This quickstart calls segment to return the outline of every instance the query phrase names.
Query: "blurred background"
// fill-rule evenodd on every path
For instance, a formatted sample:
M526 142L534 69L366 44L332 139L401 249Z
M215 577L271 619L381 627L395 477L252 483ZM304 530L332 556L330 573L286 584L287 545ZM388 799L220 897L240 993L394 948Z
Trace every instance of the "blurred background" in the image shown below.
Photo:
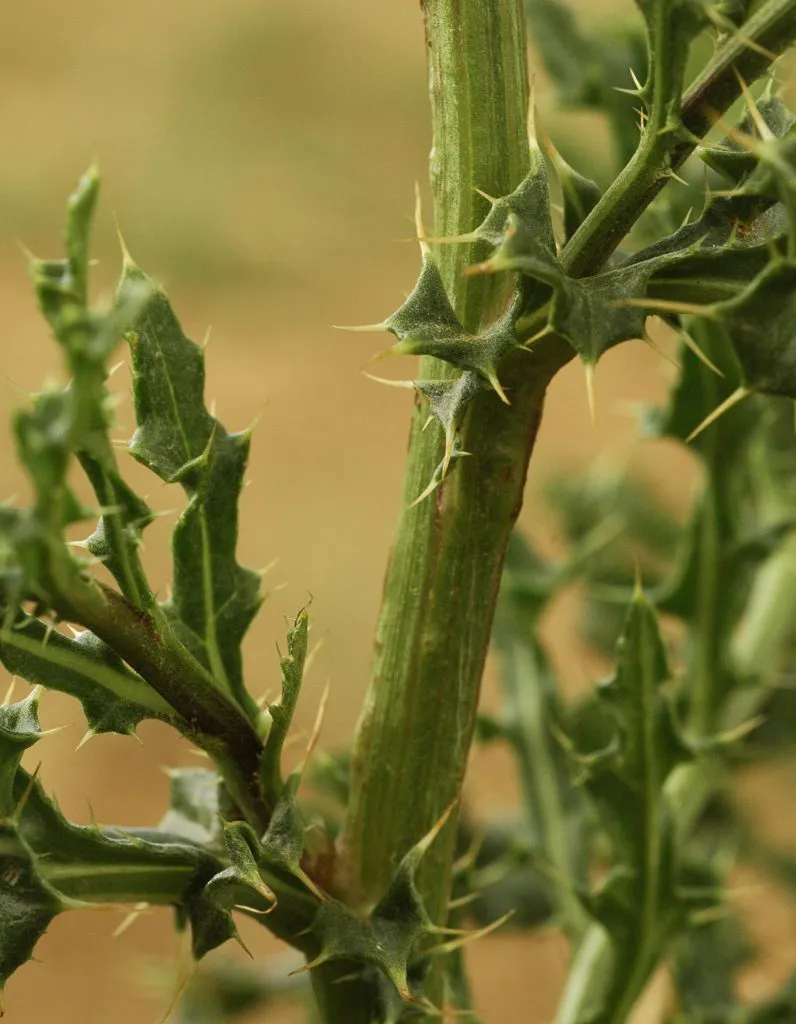
M199 340L208 333L208 393L229 430L258 423L243 506L242 563L258 568L279 559L266 578L274 590L246 644L248 677L256 695L278 688L277 651L287 619L312 597L314 639L323 641L303 694L298 727L307 727L327 678L333 688L323 743L343 743L353 730L366 680L384 565L400 504L410 396L380 387L361 375L375 339L334 331L330 324L380 321L412 286L418 263L411 220L413 182L425 179L429 137L421 14L417 0L292 0L142 0L126 5L93 0L27 0L6 9L0 41L0 259L1 421L60 367L31 293L20 244L42 257L60 255L64 201L86 165L97 159L104 182L96 239L95 293L110 294L120 264L114 217L136 261L165 285L188 333ZM185 960L166 913L146 915L114 941L119 914L72 914L57 919L36 954L7 987L8 1019L20 1024L158 1021ZM590 424L582 372L571 365L553 385L534 463L524 520L541 547L555 552L559 539L546 511L529 512L544 481L600 458L649 466L665 501L683 510L690 499L696 474L687 457L661 443L634 441L633 404L663 397L674 369L649 348L632 342L599 364L596 425ZM68 726L36 749L45 783L70 819L127 825L155 825L166 807L169 765L192 763L192 754L162 727L144 723L141 743L103 735L73 754L85 727L76 703L48 694L41 709L44 726ZM501 1024L539 1024L551 1018L567 955L554 935L518 938L507 935L478 944L470 955L479 1005ZM610 162L608 135L599 117L559 110L541 75L536 79L539 109L555 141L574 162L586 145L591 175L605 174ZM515 787L507 756L477 751L467 787L472 806L511 807ZM565 608L554 608L547 627L567 687L583 687L600 668L579 648ZM148 530L146 559L154 579L165 585L168 515ZM183 497L130 463L130 475L160 510L180 509ZM630 0L573 1L586 20L632 17ZM0 439L3 496L24 492L6 433ZM257 956L279 950L263 930L243 924L245 939ZM275 1024L302 1019L294 1008L277 1006L250 1017ZM133 430L129 399L119 407L120 437ZM126 396L126 369L115 379ZM219 954L243 961L238 949ZM485 700L493 693L489 668ZM411 376L410 362L395 375Z

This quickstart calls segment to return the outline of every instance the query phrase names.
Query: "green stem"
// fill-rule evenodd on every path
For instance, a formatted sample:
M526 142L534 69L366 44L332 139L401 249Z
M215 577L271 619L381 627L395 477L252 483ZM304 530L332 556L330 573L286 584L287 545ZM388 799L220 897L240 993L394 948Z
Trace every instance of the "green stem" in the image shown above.
M350 898L369 905L383 892L401 856L438 820L448 805L458 797L469 751L506 544L520 507L527 469L548 382L561 363L556 350L543 349L518 359L504 371L513 406L507 408L491 393L476 400L462 430L462 446L470 453L429 499L403 512L387 573L371 681L357 736L352 798L342 846ZM458 235L471 230L487 213L487 203L474 189L500 196L515 188L530 165L526 129L528 90L523 12L519 0L426 0L425 9L433 122L432 178L437 236ZM439 265L457 312L471 330L494 315L506 296L507 280L461 276L462 267L484 256L478 247L461 245L440 247ZM422 492L443 457L440 432L422 430L427 413L418 408L412 426L404 492L406 507ZM455 829L451 823L429 851L419 882L431 918L440 923L446 918ZM444 377L452 372L434 360L423 359L420 377ZM426 992L434 1001L442 998L440 972L436 972Z

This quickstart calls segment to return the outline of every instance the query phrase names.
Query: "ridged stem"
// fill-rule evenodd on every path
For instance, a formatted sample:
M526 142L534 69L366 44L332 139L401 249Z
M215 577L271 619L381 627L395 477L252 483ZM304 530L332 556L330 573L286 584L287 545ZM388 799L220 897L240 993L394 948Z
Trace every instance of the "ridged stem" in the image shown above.
M560 362L541 351L521 357L504 372L512 403L508 408L491 392L475 401L462 430L462 445L472 456L460 461L432 497L410 508L442 460L443 440L438 428L423 429L428 410L416 409L411 429L402 514L387 572L370 685L358 730L351 805L342 845L351 897L370 904L384 891L401 856L432 826L459 795L470 746L505 549L521 504L528 462L538 426L546 385ZM528 92L524 15L518 0L426 0L425 12L433 127L431 170L437 236L457 235L470 231L487 214L488 203L475 189L500 197L516 187L528 169L529 154L526 131ZM461 276L462 269L483 255L476 247L461 245L439 245L438 256L445 283L459 315L469 329L492 317L505 299L507 280ZM438 923L446 919L455 826L451 821L428 853L419 883L429 912ZM427 357L420 367L420 379L443 378L451 371ZM438 975L426 991L434 1001L442 996Z

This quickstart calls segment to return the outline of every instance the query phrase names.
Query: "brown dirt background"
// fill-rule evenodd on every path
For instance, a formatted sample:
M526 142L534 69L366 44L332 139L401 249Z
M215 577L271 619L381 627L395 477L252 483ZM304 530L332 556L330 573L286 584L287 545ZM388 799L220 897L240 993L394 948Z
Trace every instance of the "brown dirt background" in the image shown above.
M2 423L43 380L59 374L56 352L36 311L18 241L40 255L58 255L64 200L85 165L98 158L105 182L97 232L97 292L110 292L119 264L114 214L136 259L166 285L188 331L199 339L212 326L208 354L208 392L230 429L258 422L243 509L242 561L258 567L279 559L268 580L276 587L245 647L250 684L257 694L278 686L277 643L287 619L313 594L314 636L325 639L300 703L299 729L309 724L326 678L334 688L323 741L333 745L351 734L365 683L383 569L400 502L409 397L366 381L359 372L374 348L372 337L335 332L329 324L377 321L394 308L412 284L417 264L410 217L414 179L425 180L428 131L421 19L417 0L292 0L143 0L127 5L97 0L0 4L0 337L3 360L0 405ZM179 947L166 914L148 915L117 941L110 940L119 915L77 913L60 917L6 992L11 1024L155 1023L168 1000L161 979L175 976ZM642 344L627 345L600 364L596 426L589 424L582 374L570 366L552 387L531 479L529 503L544 476L600 458L632 461L652 473L668 499L684 507L695 479L689 459L665 445L635 442L631 405L663 396L672 368ZM168 797L164 765L191 763L192 754L163 727L144 725L142 744L106 736L73 753L85 727L76 704L49 694L41 708L45 726L69 726L37 747L45 783L72 819L143 825L157 823ZM551 1020L567 954L555 938L502 936L475 946L470 956L478 1000L488 1022L538 1024ZM539 108L558 143L593 147L588 167L607 161L601 121L560 110L540 79ZM475 754L469 785L470 801L493 810L512 806L514 790L508 758L492 752ZM580 651L560 608L548 626L567 688L587 685L596 669ZM780 901L756 929L782 950L794 932L792 907ZM146 555L154 579L165 583L168 517L151 527ZM131 473L159 509L180 508L180 496L133 467ZM3 494L24 493L7 434L0 444ZM623 16L632 4L580 0L586 18ZM793 958L784 954L756 980L761 993L785 973ZM276 949L264 931L244 925L245 936L257 955ZM556 547L555 526L525 511L542 543ZM287 1007L251 1018L275 1024L301 1019ZM129 400L119 408L120 436L133 427Z

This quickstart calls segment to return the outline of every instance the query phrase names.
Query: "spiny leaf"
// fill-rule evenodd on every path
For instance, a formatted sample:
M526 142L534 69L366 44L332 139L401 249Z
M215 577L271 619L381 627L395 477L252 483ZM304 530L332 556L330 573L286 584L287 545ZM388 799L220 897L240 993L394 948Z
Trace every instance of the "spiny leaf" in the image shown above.
M548 284L555 282L559 275L556 253L556 246L550 211L550 198L547 172L543 156L536 140L532 138L530 142L530 168L524 179L514 191L506 196L492 201L492 206L484 221L468 237L485 241L495 248L488 260L467 269L467 273L493 273L508 270L518 270L530 277Z
M754 153L740 145L736 137L726 136L718 145L699 147L698 154L706 164L737 185L750 175L757 168L758 160ZM771 96L758 101L756 105L761 119L775 137L781 138L787 133L794 121L793 116L779 97ZM762 141L759 131L751 114L747 112L738 125L738 133Z
M119 293L137 282L146 282L150 297L126 336L131 350L137 428L129 447L133 455L166 482L180 482L190 501L175 530L173 596L167 609L201 642L202 660L217 680L253 717L257 713L243 687L240 644L260 605L258 574L239 566L235 558L238 530L238 506L249 449L249 433L231 434L204 407L204 359L200 347L186 337L163 291L127 258Z
M428 355L441 359L462 370L469 370L478 373L502 395L497 376L498 366L506 355L517 346L514 324L519 311L516 303L502 316L478 335L471 334L462 327L455 315L446 294L439 271L430 254L426 254L418 282L404 304L384 322L384 329L393 333L397 340L390 351L397 354Z
M413 953L419 940L434 930L416 886L416 874L426 852L446 822L452 808L437 823L402 859L390 884L379 902L367 917L360 916L336 899L327 899L320 906L311 930L320 947L320 952L306 967L312 969L327 961L340 960L368 964L378 969L393 985L402 999L410 1003L414 999L409 984L409 968Z
M155 518L150 508L124 481L118 471L115 460L97 460L84 451L77 454L81 464L92 485L103 512L93 533L86 539L85 546L89 553L103 562L117 581L123 593L138 608L150 607L155 601L137 558L143 531Z
M747 608L753 583L758 572L792 527L792 475L789 469L788 451L793 452L792 414L786 401L753 396L725 413L688 444L700 456L704 471L704 487L694 504L672 572L656 587L656 599L662 610L685 621L703 653L700 672L709 671L716 715L737 681L732 655L732 637ZM681 372L667 407L646 416L646 429L653 433L686 442L698 425L738 387L742 370L722 325L702 318L687 318L684 325L701 351L723 372L721 377L685 346L680 352ZM772 422L784 425L785 448L774 458Z
M796 272L796 259L773 260L737 297L713 306L709 314L725 326L736 352L743 371L743 383L749 389L770 395L796 398Z
M34 691L23 701L9 705L0 705L0 821L12 817L17 804L14 786L21 759L25 751L39 740L41 735L38 718L38 695Z
M33 857L12 826L0 821L0 944L0 997L9 977L32 956L33 949L52 921L65 907L64 901L54 889L38 875Z
M4 790L0 812L0 991L11 973L31 957L34 946L58 912L127 902L138 903L143 892L148 902L177 903L188 899L196 887L202 888L222 866L211 853L165 833L147 831L137 834L92 826L77 826L67 822L36 780L18 768L10 791L12 811L9 815L6 767L18 760L0 738L0 775ZM4 736L14 732L25 745L37 731L34 699L3 710Z
M303 815L297 803L296 796L301 780L301 771L294 771L287 779L282 787L278 801L274 809L267 829L261 840L262 859L268 867L277 869L295 877L321 902L326 898L304 869L302 863L304 852L306 827Z
M672 821L664 786L673 768L689 755L673 719L671 706L661 690L670 676L654 610L639 592L631 603L619 649L615 676L598 688L598 696L615 722L615 738L605 750L578 759L585 784L613 841L614 868L597 891L584 901L588 909L608 931L613 952L602 999L603 1007L593 1019L600 1022L626 1018L642 987L630 991L626 978L643 983L652 971L661 952L684 925L687 908L678 891L680 871ZM628 990L633 998L628 1006Z
M276 906L276 896L263 879L258 866L259 845L255 834L245 822L233 822L224 826L224 840L229 866L214 876L206 885L204 894L229 913L239 905L258 913L267 914Z
M272 806L276 804L283 789L281 756L298 700L301 688L308 647L309 617L306 610L302 610L287 633L287 654L280 659L282 674L281 698L267 706L271 723L262 757L260 773L263 790Z
M625 299L644 294L652 268L645 264L638 264L581 280L563 279L554 293L549 321L550 327L569 342L587 365L594 365L608 349L622 341L643 336L646 313L639 309L619 305Z
M10 623L0 633L0 660L9 671L33 683L66 693L80 700L91 733L98 734L108 732L131 734L144 718L172 719L175 713L171 706L137 675L104 643L86 630L70 639L35 618L23 616L15 623Z
M446 452L442 475L444 476L448 464L453 456L457 434L460 429L466 412L473 398L480 392L488 390L489 386L481 375L474 371L465 371L453 380L425 381L415 381L414 386L428 402L431 413L441 425L445 434Z
M501 656L502 703L498 723L502 735L512 746L517 759L527 818L528 841L539 862L551 868L552 882L548 887L563 926L571 937L578 938L586 924L582 909L572 893L585 884L587 869L584 802L580 793L573 788L565 754L553 731L560 728L562 713L553 670L536 635L539 613L559 583L515 533L509 548L494 632L496 646Z

